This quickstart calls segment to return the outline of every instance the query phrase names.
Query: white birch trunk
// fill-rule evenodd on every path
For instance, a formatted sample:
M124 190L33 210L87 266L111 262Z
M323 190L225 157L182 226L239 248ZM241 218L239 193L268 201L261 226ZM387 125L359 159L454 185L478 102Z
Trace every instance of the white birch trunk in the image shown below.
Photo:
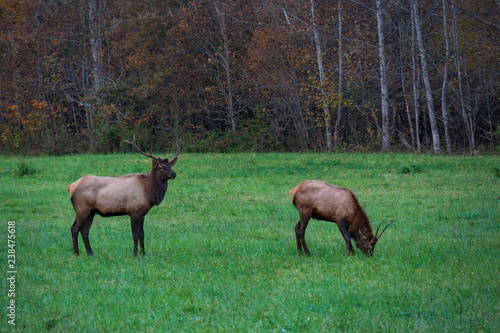
M342 22L342 0L338 0L338 31L339 35L338 40L338 88L339 94L337 115L334 129L334 133L333 150L338 150L338 147L340 139L339 130L340 132L340 126L342 115L343 93L343 45Z
M424 49L423 39L420 20L418 12L417 4L416 0L413 0L412 12L413 12L416 31L417 33L417 42L419 49L420 58L422 67L422 71L428 108L430 122L433 141L433 147L435 153L440 153L441 150L440 145L440 141L437 123L435 115L433 101L432 92L428 70L425 48Z
M412 76L413 96L415 115L415 138L417 146L417 150L420 154L421 150L420 129L419 118L420 114L419 111L418 94L419 96L418 90L417 79L417 68L418 64L415 58L415 30L414 17L415 16L411 15L412 29L411 51L412 55ZM412 11L413 14L413 8Z
M445 137L447 149L448 154L452 152L451 139L449 133L449 123L447 107L447 97L446 99L447 91L447 84L449 67L450 55L450 44L448 31L447 14L447 0L442 0L443 10L443 24L445 43L446 48L445 55L445 60L443 78L442 90L441 99L443 122L445 133Z
M92 62L94 85L93 83L93 87L94 93L98 92L101 88L103 84L103 76L102 45L102 41L100 31L100 0L89 0L88 2L89 10L88 14L89 18L90 34L90 40L93 63Z
M380 73L381 95L382 119L382 149L386 150L390 148L390 125L389 112L388 97L387 78L387 74L385 52L385 47L383 27L383 15L382 0L376 0L376 10L379 46L379 55Z

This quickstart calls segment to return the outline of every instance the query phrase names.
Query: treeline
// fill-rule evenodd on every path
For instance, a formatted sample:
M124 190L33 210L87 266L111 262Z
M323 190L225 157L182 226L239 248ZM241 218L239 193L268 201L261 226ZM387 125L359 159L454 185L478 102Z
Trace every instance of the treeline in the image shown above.
M410 151L454 152L497 149L500 138L500 3L495 0L468 1L464 0L234 0L0 0L0 150L8 152L61 154L79 152L111 152L129 149L123 142L135 134L142 145L154 150L171 149L174 134L184 142L186 151L302 151L306 150L341 151L402 149Z

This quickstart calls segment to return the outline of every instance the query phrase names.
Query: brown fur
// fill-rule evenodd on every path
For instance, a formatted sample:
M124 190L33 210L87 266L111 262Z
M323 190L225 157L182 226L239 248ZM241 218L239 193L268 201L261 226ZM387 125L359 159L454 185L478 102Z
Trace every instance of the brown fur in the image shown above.
M344 238L346 245L346 255L348 256L354 252L350 239L354 239L356 245L364 253L371 255L380 236L375 236L367 216L354 194L349 190L345 188L335 186L325 182L310 180L302 183L290 190L290 194L294 205L300 215L300 219L295 228L298 252L302 254L302 248L308 256L310 254L305 241L305 230L311 217L315 219L320 220L335 222Z
M71 228L73 243L73 251L75 256L79 256L78 241L78 234L81 232L88 255L93 255L88 237L90 227L96 214L106 217L112 216L129 215L131 219L132 230L134 242L134 255L137 255L137 246L140 241L141 252L144 256L144 234L143 225L145 216L153 206L161 203L167 190L168 180L176 178L176 173L170 168L176 163L180 148L177 155L171 160L152 157L152 171L148 174L139 173L126 175L121 177L100 177L91 175L82 177L67 187L76 215L75 221Z

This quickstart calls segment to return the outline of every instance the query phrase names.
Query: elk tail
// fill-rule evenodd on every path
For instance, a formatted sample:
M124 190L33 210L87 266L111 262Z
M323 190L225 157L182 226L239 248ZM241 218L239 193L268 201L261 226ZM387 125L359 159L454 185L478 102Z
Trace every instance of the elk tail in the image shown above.
M297 187L292 188L289 192L292 198L292 201L294 201L294 199L295 195L299 188L299 186L295 186Z

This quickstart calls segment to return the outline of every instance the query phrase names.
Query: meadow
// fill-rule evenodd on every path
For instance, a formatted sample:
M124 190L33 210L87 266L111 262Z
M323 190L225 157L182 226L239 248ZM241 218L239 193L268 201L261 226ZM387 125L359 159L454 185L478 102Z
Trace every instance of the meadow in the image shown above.
M205 332L209 331L264 332L495 332L500 326L500 178L492 170L500 166L498 156L444 156L385 153L325 154L250 153L244 154L181 154L174 168L179 177L171 181L164 202L150 211L145 220L146 257L133 257L133 241L128 217L95 218L89 235L95 256L87 257L80 237L80 258L73 257L70 228L75 218L66 185L87 174L118 176L128 173L150 171L151 161L136 153L127 154L48 157L0 156L0 266L4 274L1 285L2 313L0 331L11 331L6 309L8 304L7 256L8 221L16 221L16 330L24 332ZM290 200L289 189L307 179L317 179L348 188L356 194L375 229L381 221L397 220L385 233L375 249L374 257L367 257L357 250L354 256L346 258L344 242L336 224L312 220L305 235L312 257L298 256L294 231L298 215Z

